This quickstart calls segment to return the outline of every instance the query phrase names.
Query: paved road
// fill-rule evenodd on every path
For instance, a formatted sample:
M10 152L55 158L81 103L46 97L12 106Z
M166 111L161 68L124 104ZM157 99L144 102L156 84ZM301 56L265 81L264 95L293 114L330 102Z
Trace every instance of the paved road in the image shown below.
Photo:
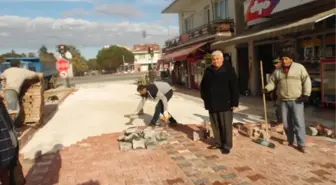
M111 74L95 76L90 76L76 77L71 79L70 82L70 83L74 85L83 84L94 83L109 82L116 81L131 80L135 80L146 74L146 72L139 72L141 73L136 73L118 74ZM59 80L58 80L57 84L63 84L64 82L65 81L61 79Z

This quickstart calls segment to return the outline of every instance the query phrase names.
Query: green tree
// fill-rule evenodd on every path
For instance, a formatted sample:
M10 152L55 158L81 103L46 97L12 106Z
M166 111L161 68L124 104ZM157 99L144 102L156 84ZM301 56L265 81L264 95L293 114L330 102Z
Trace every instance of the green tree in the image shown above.
M42 45L40 49L38 51L39 56L42 62L47 63L56 63L57 59L55 57L53 53L49 53L47 48L45 47L47 46Z
M99 64L98 64L96 59L90 59L87 61L88 69L91 70L99 70L100 68Z
M4 58L15 57L22 57L22 55L18 53L16 53L13 49L11 52L3 53L5 54L0 55L0 62L3 62Z
M84 74L84 72L88 71L88 66L85 58L82 56L80 51L74 46L68 45L67 47L69 52L73 55L72 56L71 62L73 67L73 71L75 76L79 76Z
M97 58L97 62L101 68L106 70L109 71L115 71L119 66L123 64L123 59L125 62L126 63L130 63L130 64L134 63L134 56L132 52L123 47L118 47L120 46L113 45L108 48L104 48L99 51L96 58Z
M48 50L45 45L42 45L38 52L40 54L38 55L44 54L48 54Z

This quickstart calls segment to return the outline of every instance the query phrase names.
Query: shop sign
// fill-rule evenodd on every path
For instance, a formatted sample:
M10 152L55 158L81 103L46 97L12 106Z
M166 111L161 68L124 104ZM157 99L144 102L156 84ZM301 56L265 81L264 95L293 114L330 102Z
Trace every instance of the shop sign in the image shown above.
M244 6L245 21L247 22L249 26L252 25L260 23L268 20L267 17L271 16L271 15L285 10L305 4L312 2L317 0L252 0L248 1L245 1Z
M187 34L182 34L180 37L180 42L183 43L187 42L189 39L189 34L185 33Z

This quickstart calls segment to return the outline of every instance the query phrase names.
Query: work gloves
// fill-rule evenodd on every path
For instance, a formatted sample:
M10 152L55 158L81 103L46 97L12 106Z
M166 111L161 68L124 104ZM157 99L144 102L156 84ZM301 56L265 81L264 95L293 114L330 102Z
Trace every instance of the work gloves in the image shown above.
M268 91L265 87L263 90L262 88L262 93L264 94L268 93Z
M299 103L300 102L307 103L309 100L309 96L305 95L302 95L302 96L298 98Z

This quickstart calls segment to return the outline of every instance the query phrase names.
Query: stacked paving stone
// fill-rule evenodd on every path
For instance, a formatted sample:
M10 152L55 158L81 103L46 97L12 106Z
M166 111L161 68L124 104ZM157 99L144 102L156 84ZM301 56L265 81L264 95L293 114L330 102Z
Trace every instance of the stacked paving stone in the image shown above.
M127 151L133 149L154 149L157 147L155 146L166 144L169 136L168 132L164 131L163 128L154 128L150 127L143 129L141 129L137 127L129 127L131 128L126 129L123 134L118 138L120 150L123 151Z
M33 123L35 124L39 124L42 117L43 116L44 100L43 93L44 95L44 88L43 81L40 81L33 80L29 81L26 81L23 86L21 92L20 98L21 102L21 106L23 110L25 117L24 116L25 120L24 119L25 124L29 124Z

